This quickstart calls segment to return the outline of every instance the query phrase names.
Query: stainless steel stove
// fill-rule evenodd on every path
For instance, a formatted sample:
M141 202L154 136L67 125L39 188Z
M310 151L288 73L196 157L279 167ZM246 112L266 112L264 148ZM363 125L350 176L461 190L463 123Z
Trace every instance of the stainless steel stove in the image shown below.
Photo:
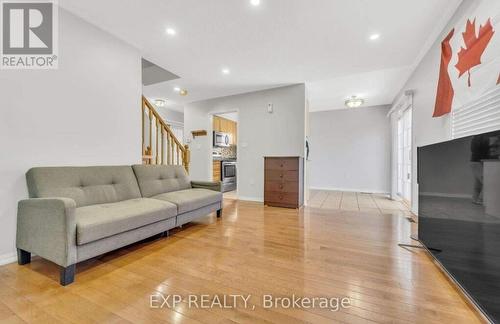
M234 160L223 160L221 163L221 171L222 191L225 192L232 191L237 189L237 162Z

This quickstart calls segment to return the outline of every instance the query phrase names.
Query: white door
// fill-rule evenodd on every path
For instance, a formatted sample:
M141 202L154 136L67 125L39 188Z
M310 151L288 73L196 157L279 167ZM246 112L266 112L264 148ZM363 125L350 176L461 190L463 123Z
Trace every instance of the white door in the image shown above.
M398 121L398 195L409 204L411 203L412 173L412 112L411 108L404 111Z

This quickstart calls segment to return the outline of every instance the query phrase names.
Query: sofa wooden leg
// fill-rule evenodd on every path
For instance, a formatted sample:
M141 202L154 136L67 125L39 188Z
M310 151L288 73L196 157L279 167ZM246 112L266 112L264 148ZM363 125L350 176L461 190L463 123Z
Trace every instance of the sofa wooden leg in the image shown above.
M221 217L222 215L222 208L218 210L217 211L217 217Z
M24 265L30 263L31 261L31 253L23 250L21 249L17 249L18 260L18 264L20 265Z
M75 272L76 266L75 264L73 265L69 265L71 266L61 268L60 273L60 284L63 286L65 286L74 282Z
M168 229L167 231L166 231L163 233L164 237L169 237L170 235L170 233Z

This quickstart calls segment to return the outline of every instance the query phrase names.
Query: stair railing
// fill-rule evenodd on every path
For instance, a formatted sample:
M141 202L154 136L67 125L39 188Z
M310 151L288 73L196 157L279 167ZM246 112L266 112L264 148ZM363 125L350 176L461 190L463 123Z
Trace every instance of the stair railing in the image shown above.
M187 172L189 172L190 154L188 145L184 145L177 139L169 125L163 120L154 107L143 95L142 98L142 149L141 151L143 164L183 165Z

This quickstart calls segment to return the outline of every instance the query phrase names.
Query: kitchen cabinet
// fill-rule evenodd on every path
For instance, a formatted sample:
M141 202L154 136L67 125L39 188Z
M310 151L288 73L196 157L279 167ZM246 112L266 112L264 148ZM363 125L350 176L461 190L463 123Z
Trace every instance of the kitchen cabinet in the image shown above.
M230 138L231 138L230 143L232 145L236 145L237 143L237 123L231 120L221 117L217 116L213 116L213 130L217 132L222 132L227 133L231 135Z
M221 161L217 160L213 160L213 181L221 181Z
M213 116L213 131L217 132L221 132L221 128L220 117L216 116Z
M221 127L221 131L225 133L229 133L229 130L230 126L229 128L230 121L224 118L222 118L220 119Z
M236 145L237 143L237 123L233 121L230 121L229 126L229 132L231 135L231 144Z

